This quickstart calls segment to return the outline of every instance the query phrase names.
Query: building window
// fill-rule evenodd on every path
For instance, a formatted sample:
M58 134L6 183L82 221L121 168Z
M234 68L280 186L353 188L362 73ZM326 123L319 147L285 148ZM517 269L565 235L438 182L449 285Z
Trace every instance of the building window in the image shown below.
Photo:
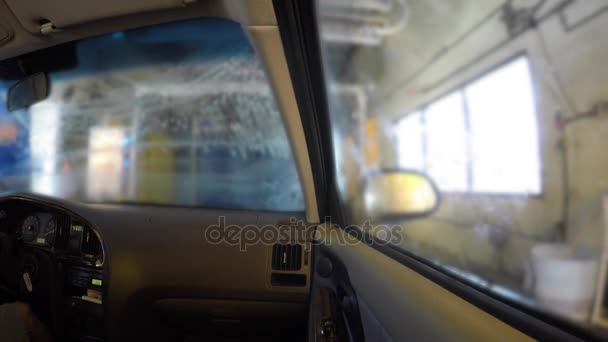
M528 58L521 57L477 79L401 119L398 126L400 167L424 171L434 180L443 192L467 192L497 194L540 194L541 188L538 133L533 89Z

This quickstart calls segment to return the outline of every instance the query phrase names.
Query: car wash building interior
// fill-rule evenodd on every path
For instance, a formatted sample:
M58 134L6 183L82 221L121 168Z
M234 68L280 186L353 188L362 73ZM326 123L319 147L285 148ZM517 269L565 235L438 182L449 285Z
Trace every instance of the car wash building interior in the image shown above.
M601 64L608 58L608 41L600 38L608 22L608 7L604 1L459 1L450 2L418 1L400 2L408 9L380 27L374 17L358 18L370 30L360 30L359 35L346 35L337 28L344 10L326 15L323 35L333 64L348 67L328 69L335 84L332 93L348 98L354 118L370 129L391 129L389 149L376 150L373 142L364 148L371 161L387 167L400 167L428 172L443 194L439 211L428 218L404 222L405 234L403 246L479 284L524 301L530 296L530 252L535 245L547 242L564 243L578 250L601 250L605 234L603 199L608 187L608 154L603 152L608 131L608 89L605 85L608 72ZM366 118L365 113L383 116L376 119ZM370 132L363 129L361 137L369 137ZM376 152L380 154L379 162L373 159Z

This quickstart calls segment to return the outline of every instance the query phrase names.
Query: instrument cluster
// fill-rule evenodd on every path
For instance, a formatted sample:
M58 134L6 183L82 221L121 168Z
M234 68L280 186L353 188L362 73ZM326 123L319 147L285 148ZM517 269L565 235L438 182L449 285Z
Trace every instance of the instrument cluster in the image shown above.
M9 273L15 276L13 288L8 288L24 301L39 309L45 322L53 322L52 327L62 332L57 340L82 341L103 341L105 324L104 320L105 314L104 299L106 287L104 264L105 254L100 233L86 219L58 205L53 204L47 199L41 200L28 198L26 194L14 196L0 199L0 248L9 244L13 247L14 260L8 260L14 266ZM3 333L0 328L0 341Z
M51 247L54 246L55 240L57 233L57 220L53 215L46 213L41 213L37 214L33 214L26 217L22 223L20 230L23 241L27 243Z
M103 250L100 238L94 229L76 219L64 214L54 214L50 212L35 212L27 215L21 222L18 233L23 242L29 245L41 248L49 249L58 256L92 266L101 266L103 263Z

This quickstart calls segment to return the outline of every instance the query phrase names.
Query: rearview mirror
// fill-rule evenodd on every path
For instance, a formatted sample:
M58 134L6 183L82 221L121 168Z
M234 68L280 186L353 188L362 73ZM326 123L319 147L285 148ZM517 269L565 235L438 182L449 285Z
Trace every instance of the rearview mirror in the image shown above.
M428 215L434 212L439 207L439 193L433 182L425 175L416 171L400 170L383 170L368 177L364 186L364 202L368 217L374 221L383 222L393 222Z
M7 110L12 111L28 108L32 105L47 98L49 93L48 81L47 74L40 72L29 76L17 82L8 90L7 97Z

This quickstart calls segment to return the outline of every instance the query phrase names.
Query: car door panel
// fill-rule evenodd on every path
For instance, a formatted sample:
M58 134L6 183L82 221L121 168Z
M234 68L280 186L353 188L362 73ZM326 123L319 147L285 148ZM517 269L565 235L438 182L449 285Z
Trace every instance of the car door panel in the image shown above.
M353 239L345 236L346 232L339 228L322 225L317 228L322 241L315 260L330 258L334 262L344 265L348 275L347 281L356 294L358 310L360 314L365 340L369 341L440 340L491 340L526 341L532 338L486 312L418 273L363 242L357 241L353 243ZM317 285L321 282L317 265L313 287L313 298L317 293Z

